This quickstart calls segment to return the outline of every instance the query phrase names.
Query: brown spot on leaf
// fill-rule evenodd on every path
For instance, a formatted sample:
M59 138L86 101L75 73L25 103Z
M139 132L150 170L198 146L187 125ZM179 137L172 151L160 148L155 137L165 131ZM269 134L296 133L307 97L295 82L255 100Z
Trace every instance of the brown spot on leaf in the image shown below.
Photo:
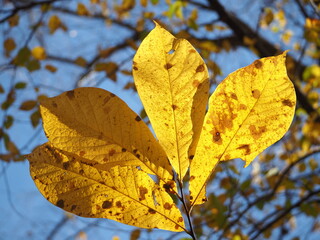
M166 192L171 193L175 193L173 189L175 185L175 182L171 180L171 181L166 182L168 183L163 184L163 188L164 188Z
M116 95L112 93L110 93L111 98L112 97L115 97Z
M259 69L259 67L260 69L263 65L262 61L258 60L257 60L255 61L254 62L254 66Z
M111 156L112 156L116 153L115 149L111 149L111 151L110 149L108 155Z
M87 153L84 151L80 151L79 154L80 157L82 157Z
M72 205L71 207L71 211L75 210L77 206L78 205Z
M196 69L196 72L203 72L205 69L204 65L203 64L199 65Z
M214 131L213 137L213 141L218 144L221 145L222 143L221 133L217 131Z
M164 68L168 70L169 69L173 67L174 66L170 63L168 63L164 65Z
M73 90L69 91L67 91L66 94L69 99L72 100L75 98L75 95Z
M148 211L150 214L155 214L157 212L153 209L149 208Z
M104 209L108 209L112 207L112 201L107 200L103 202L102 207Z
M84 170L82 169L78 172L82 175L84 174Z
M267 128L266 130L266 126L260 126L257 128L256 126L252 125L250 125L249 128L251 134L255 140L259 139L262 135L265 131L266 133Z
M135 66L133 66L133 70L137 70L136 71L139 69Z
M190 196L190 200L193 200L193 196Z
M116 202L116 207L121 208L122 207L122 203L119 201Z
M254 89L252 92L252 96L256 99L258 99L259 98L261 93L260 92L258 89Z
M183 218L181 217L179 217L178 220L178 222L183 222Z
M231 98L235 99L233 100L238 100L237 95L234 93L232 93L231 96Z
M190 176L190 180L188 181L191 181L195 179L195 176L191 175L193 176Z
M191 50L190 48L189 53L196 53L196 50L192 49Z
M170 210L172 208L172 204L171 204L167 202L164 204L164 208L168 210Z
M172 108L174 110L176 110L178 108L176 104L175 106L173 103Z
M140 120L141 122L141 118L138 116L136 116L135 121L139 122Z
M57 201L56 206L60 207L61 208L65 207L64 206L64 200L61 199Z
M145 195L148 193L148 189L142 186L139 187L139 192L140 196L139 198L140 202L141 200L145 200L146 199Z
M190 155L189 158L191 161L194 157L194 155Z
M63 164L63 168L67 170L69 168L70 164L69 162L64 162Z
M121 148L123 149L120 151L125 152L127 151L126 148Z
M200 83L200 81L199 80L195 80L192 82L192 86L196 88L199 87Z
M240 110L246 110L247 108L248 107L244 104L240 104Z
M294 106L294 103L288 99L284 99L286 100L282 100L282 104L285 106L292 107Z
M251 145L245 144L243 145L242 145L236 149L244 150L246 152L243 154L248 155L251 153L250 146Z
M58 106L56 102L52 102L52 106L56 108Z

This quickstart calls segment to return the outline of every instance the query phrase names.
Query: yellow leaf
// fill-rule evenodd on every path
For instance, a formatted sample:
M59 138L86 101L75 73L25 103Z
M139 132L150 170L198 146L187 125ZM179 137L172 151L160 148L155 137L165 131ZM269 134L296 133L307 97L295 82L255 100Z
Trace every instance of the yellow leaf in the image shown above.
M144 40L138 50L133 61L133 74L136 86L141 99L156 135L160 143L166 152L173 167L178 174L181 180L188 169L190 160L193 156L203 122L208 96L209 85L207 68L203 60L189 42L184 39L177 39L156 23L156 26Z
M35 59L40 60L44 60L46 57L46 52L44 48L40 46L37 46L33 48L32 51L32 55Z
M40 192L52 203L61 208L67 211L83 217L98 218L108 218L123 223L143 228L157 228L174 231L185 231L184 223L180 212L169 195L152 180L150 176L146 173L133 166L118 166L104 170L92 164L91 161L79 156L56 149L48 143L35 149L32 154L27 156L30 162L30 171L33 179Z
M240 158L246 161L246 167L260 153L283 136L290 126L294 114L296 102L296 98L293 84L287 76L285 64L285 52L284 54L274 57L270 57L257 60L249 66L240 69L229 75L217 88L209 101L209 109L204 121L205 122L203 127L195 156L190 167L190 189L191 199L193 204L201 204L205 191L204 192L206 182L214 168L219 161Z
M139 166L150 173L155 174L167 184L172 183L172 170L165 153L150 131L148 127L137 114L132 111L123 101L113 94L107 91L96 88L81 88L66 92L56 97L45 99L41 101L40 109L43 120L43 126L49 140L56 148L73 153L81 157L84 157L92 161L92 164L102 169L108 169L116 165L124 166L129 165Z

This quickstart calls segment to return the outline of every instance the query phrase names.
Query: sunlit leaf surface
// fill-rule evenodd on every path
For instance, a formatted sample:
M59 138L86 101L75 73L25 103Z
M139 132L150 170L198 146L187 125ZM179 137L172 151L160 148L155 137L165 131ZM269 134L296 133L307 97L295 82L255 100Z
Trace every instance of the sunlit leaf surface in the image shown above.
M144 39L135 56L133 62L133 73L135 82L138 92L159 142L166 152L174 169L182 180L188 168L190 161L193 157L203 121L208 97L209 84L207 68L203 60L197 52L187 40L183 39L177 39L163 28L157 24L154 30Z
M164 189L159 187L145 172L133 166L116 166L107 170L103 169L84 158L74 154L55 149L49 144L44 144L36 149L28 157L30 164L31 175L36 185L40 191L50 202L63 209L83 217L98 218L107 218L127 224L143 228L159 228L174 231L184 231L184 223L180 212L169 195Z
M217 88L209 101L209 109L206 115L204 124L195 156L191 164L190 171L190 184L191 200L193 204L199 204L205 202L205 183L218 162L236 158L240 158L246 162L246 167L260 153L265 149L280 139L287 131L292 121L295 109L296 101L294 86L287 76L285 64L285 59L286 53L275 57L270 57L257 60L249 66L242 68L229 75Z

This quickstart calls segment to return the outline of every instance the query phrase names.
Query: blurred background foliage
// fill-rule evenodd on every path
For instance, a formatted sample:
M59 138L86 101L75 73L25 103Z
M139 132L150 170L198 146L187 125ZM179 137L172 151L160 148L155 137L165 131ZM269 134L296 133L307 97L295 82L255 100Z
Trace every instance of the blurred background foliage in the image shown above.
M31 152L33 148L45 141L38 108L40 100L77 87L92 86L108 89L126 100L130 106L148 121L137 95L131 73L132 59L141 41L153 27L153 20L157 21L178 37L188 39L204 58L210 72L211 92L229 73L249 64L255 59L279 54L285 50L290 50L287 62L288 74L295 85L298 102L294 121L289 131L283 139L259 155L250 167L243 169L243 161L237 160L220 163L210 181L208 202L195 208L193 212L193 222L200 239L293 239L318 239L320 232L320 66L320 0L314 0L219 0L194 0L190 1L158 0L71 0L0 0L0 144L1 176L6 175L6 167L25 161L23 155ZM156 237L150 231L131 228L126 233L127 239L186 239L185 235L167 233ZM71 232L65 225L72 217L67 214L46 233L47 239L54 239L57 233ZM88 239L87 233L95 222L91 222L74 232L72 239ZM32 239L44 239L34 235Z

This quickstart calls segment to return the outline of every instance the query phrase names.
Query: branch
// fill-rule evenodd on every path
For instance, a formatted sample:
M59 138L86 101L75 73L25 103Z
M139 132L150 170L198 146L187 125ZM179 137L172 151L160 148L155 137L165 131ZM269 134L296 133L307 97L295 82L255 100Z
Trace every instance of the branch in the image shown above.
M22 11L30 9L37 6L47 4L51 4L58 1L64 1L62 0L43 0L45 1L31 2L25 5L17 6L15 8L11 10L11 13L2 19L0 19L0 24L6 21L20 11Z
M67 215L64 214L63 218L59 221L51 231L48 236L47 239L48 240L52 240L57 233L69 219L67 216Z
M106 20L111 21L111 23L118 25L132 31L136 31L136 28L132 26L129 24L125 23L121 20L115 19L113 19L100 13L98 13L87 15L80 15L75 11L73 11L69 9L61 7L52 7L51 10L67 14L74 16L86 18L101 20L106 21Z
M272 56L280 53L281 49L278 48L261 36L256 32L249 26L244 22L231 13L225 10L225 8L220 4L218 0L207 0L209 5L207 6L191 1L191 3L207 10L209 9L215 12L219 15L221 21L227 24L237 37L244 47L246 45L244 42L244 38L247 37L256 41L253 46L258 52L259 57L263 57ZM298 100L302 108L305 109L308 114L314 114L319 117L317 117L317 121L320 121L320 117L317 111L313 107L306 96L305 96L296 83L294 83L295 88ZM293 61L296 67L293 69L300 69L298 75L300 80L305 66L298 62L292 57L288 56L288 60ZM290 79L294 79L296 78L294 74L289 72Z
M284 217L294 209L298 207L309 200L311 197L320 193L320 189L317 189L319 190L309 192L309 194L305 196L294 204L284 210L279 214L272 220L267 223L251 238L249 239L253 240L257 238L259 236L265 231L271 227L278 221L282 218ZM264 218L263 220L258 223L257 225L258 225L265 222ZM279 212L278 209L277 212ZM318 201L317 199L316 201Z
M237 216L237 218L230 222L229 223L224 229L219 239L222 239L223 235L232 227L239 222L244 215L253 207L257 204L262 201L265 201L270 199L274 196L280 185L292 168L299 163L300 163L312 155L320 152L320 148L315 150L303 156L296 161L288 165L287 167L282 173L275 184L273 188L270 192L263 195L259 197L252 202L248 204L246 208Z

